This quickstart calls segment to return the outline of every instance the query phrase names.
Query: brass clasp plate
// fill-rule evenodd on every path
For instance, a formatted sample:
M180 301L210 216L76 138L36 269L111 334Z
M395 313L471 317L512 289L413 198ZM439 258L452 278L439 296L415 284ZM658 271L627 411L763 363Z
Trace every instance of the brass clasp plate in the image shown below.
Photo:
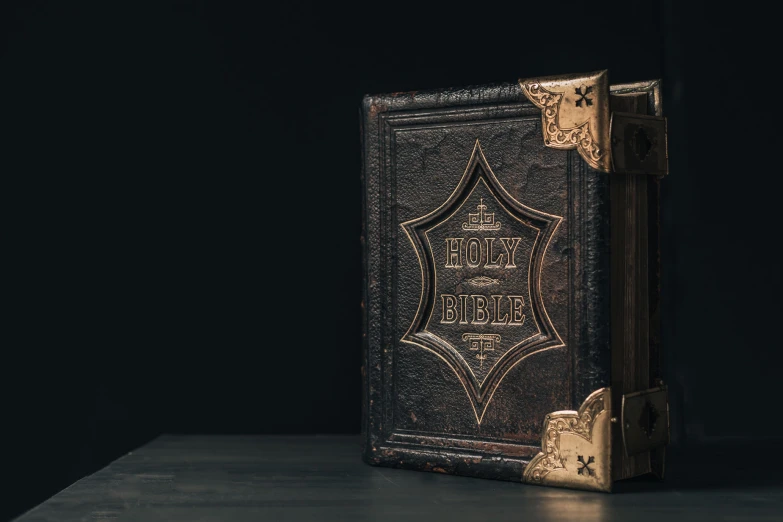
M612 112L610 122L612 170L616 173L625 174L645 174L665 176L668 172L667 133L667 123L665 117L650 116L631 113Z
M631 456L657 448L668 444L670 438L668 394L665 384L648 390L623 395L622 399L621 416L622 436L626 455Z

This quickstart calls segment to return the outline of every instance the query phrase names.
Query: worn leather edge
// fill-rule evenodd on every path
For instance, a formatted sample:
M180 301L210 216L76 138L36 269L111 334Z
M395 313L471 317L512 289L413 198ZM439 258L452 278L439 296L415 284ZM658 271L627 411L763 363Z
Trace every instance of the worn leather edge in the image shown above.
M366 130L365 119L364 100L359 112L361 161L360 177L361 189L361 225L360 242L362 270L361 299L360 303L361 319L361 365L360 369L362 385L361 414L361 441L362 455L366 455L369 433L368 424L369 420L368 393L369 388L368 373L368 360L369 352L368 337L367 292L368 270L368 257L366 236L367 232L367 201L366 186L367 156L366 149L368 145L365 135Z
M433 90L412 91L371 95L365 96L363 106L368 116L372 117L382 112L435 109L447 107L473 106L520 102L524 99L521 89L517 83L505 82L483 85L476 85L457 88L449 88Z
M585 207L584 216L584 243L583 278L585 291L582 299L584 312L581 337L583 345L578 351L580 357L577 362L575 384L576 393L573 399L573 408L578 407L597 389L609 386L611 382L611 353L610 308L611 303L610 284L611 267L610 262L610 218L609 175L592 168L579 156L573 155L578 157L583 174L587 178L582 203Z
M371 245L378 244L380 235L379 208L380 167L378 145L378 112L372 97L365 96L361 105L360 119L362 158L361 178L362 188L362 223L361 227L362 273L362 299L361 303L362 323L362 419L361 424L362 456L365 461L373 465L372 456L377 446L378 439L382 432L382 412L381 389L373 387L373 382L381 383L380 352L381 341L379 320L380 316L380 295L377 278L380 272L378 255L371 249Z

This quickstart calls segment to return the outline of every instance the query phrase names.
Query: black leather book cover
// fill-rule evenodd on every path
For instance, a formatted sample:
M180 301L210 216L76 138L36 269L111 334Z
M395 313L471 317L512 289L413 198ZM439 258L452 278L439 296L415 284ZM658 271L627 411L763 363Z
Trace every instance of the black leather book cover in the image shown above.
M593 393L611 385L609 175L591 167L578 151L549 148L542 137L542 110L528 99L518 82L466 88L364 97L362 114L364 209L364 380L363 429L364 459L372 464L518 481L524 481L525 468L542 450L542 428L552 412L579 410ZM591 476L590 455L574 455L571 464L588 470L580 475ZM593 417L605 410L600 396L590 404Z

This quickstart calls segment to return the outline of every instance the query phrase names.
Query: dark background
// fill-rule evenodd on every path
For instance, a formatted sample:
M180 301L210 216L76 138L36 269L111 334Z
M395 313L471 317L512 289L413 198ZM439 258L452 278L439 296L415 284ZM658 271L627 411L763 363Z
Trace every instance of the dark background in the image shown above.
M13 516L161 433L357 433L360 428L360 150L358 109L362 94L508 81L523 77L609 68L613 83L662 78L670 133L670 176L663 185L663 332L667 381L671 384L674 445L776 435L778 382L783 361L779 333L781 274L777 253L780 163L774 156L780 137L781 88L764 79L779 59L770 13L744 2L728 10L709 3L645 2L476 2L471 4L375 2L356 4L281 2L5 2L0 13L0 152L3 180L4 321L0 368L2 385L3 478L9 482L0 497L0 520Z

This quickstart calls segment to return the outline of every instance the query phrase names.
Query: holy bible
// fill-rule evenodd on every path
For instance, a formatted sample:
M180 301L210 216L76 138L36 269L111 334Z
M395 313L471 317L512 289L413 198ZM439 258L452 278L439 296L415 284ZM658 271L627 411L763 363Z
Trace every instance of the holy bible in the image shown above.
M588 74L525 79L512 83L364 97L362 111L363 179L363 457L369 464L610 492L613 481L648 473L663 474L664 453L669 437L668 401L659 365L659 184L667 173L666 129L659 81L609 86L606 70Z

